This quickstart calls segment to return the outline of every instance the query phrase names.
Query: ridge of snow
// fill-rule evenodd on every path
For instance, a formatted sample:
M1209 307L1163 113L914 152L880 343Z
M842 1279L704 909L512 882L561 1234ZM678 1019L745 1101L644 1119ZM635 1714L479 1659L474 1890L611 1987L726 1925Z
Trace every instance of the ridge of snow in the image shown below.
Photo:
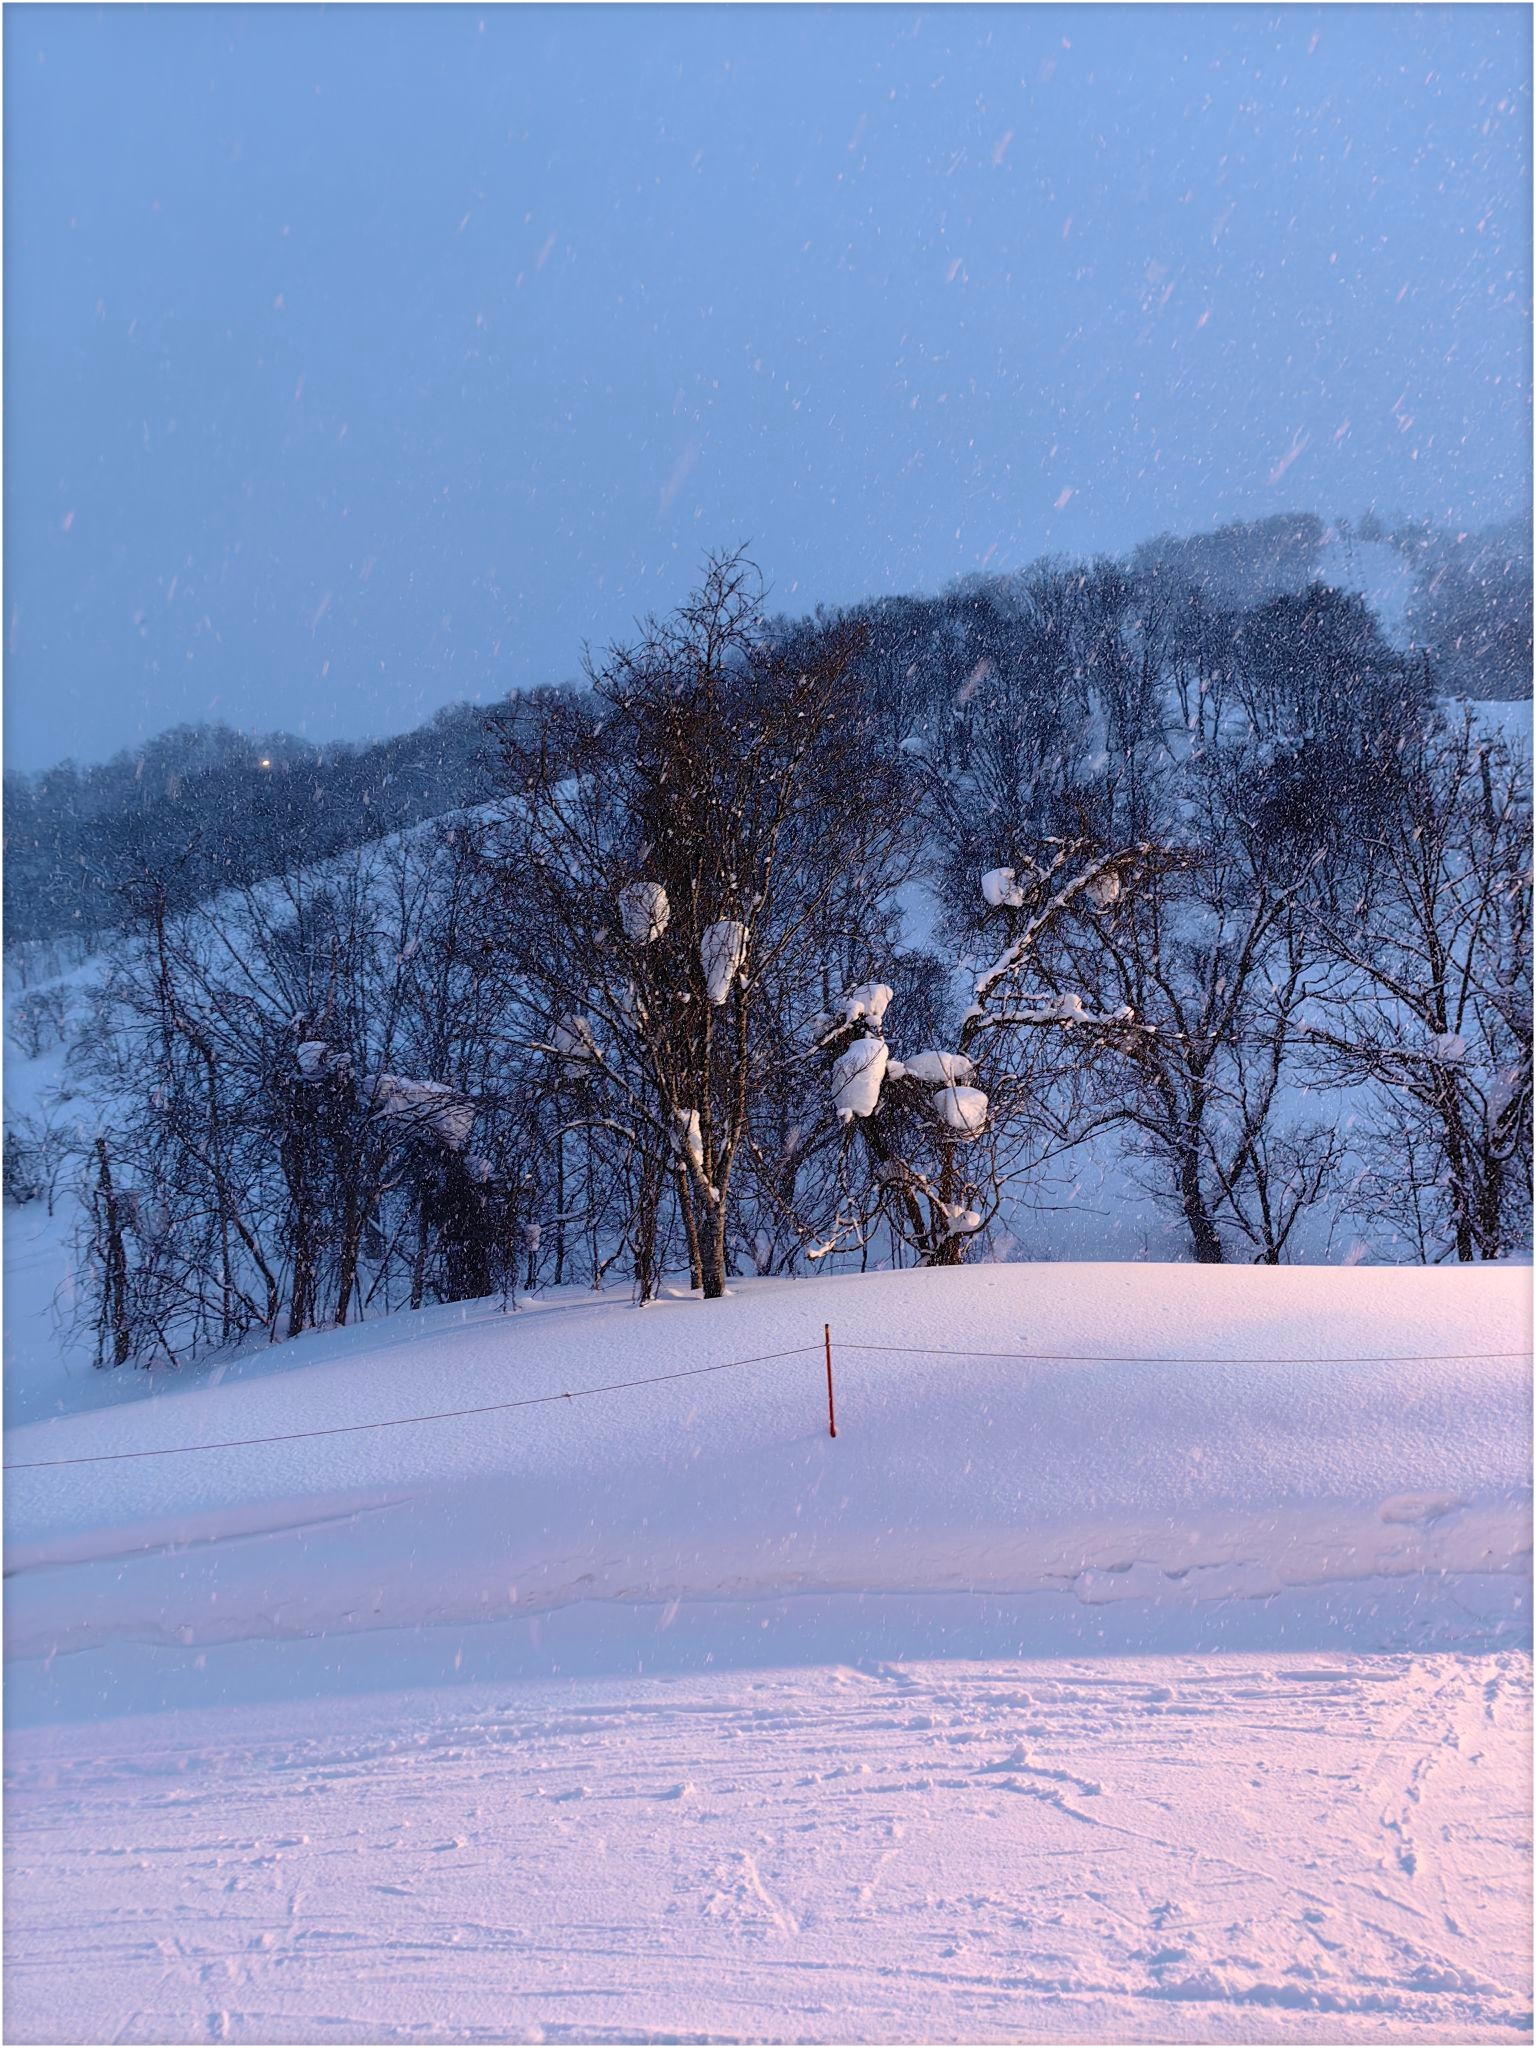
M1507 1574L1523 1587L1529 1554L1529 1366L1520 1358L1416 1362L1421 1352L1520 1351L1528 1344L1530 1270L1181 1268L1103 1265L997 1267L742 1283L719 1304L678 1297L636 1312L625 1299L559 1296L506 1316L492 1302L429 1310L297 1340L275 1353L255 1353L167 1395L20 1427L6 1434L6 1464L331 1428L539 1397L804 1347L805 1354L578 1401L249 1448L8 1473L9 1652L29 1658L111 1641L199 1644L503 1619L593 1600L669 1602L874 1592L1053 1594L1083 1605L1140 1600L1171 1608L1357 1582ZM840 1434L826 1436L821 1323L832 1326ZM1162 1363L1081 1362L1059 1354L1119 1353ZM935 1357L856 1346L929 1346Z

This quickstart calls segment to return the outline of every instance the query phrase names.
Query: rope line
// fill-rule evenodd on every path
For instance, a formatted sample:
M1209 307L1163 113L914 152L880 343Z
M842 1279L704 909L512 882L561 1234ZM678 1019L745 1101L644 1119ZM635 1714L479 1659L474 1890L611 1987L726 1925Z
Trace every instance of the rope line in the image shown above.
M1268 1357L1253 1355L1242 1357L1166 1355L1162 1356L1071 1354L1063 1352L1031 1353L877 1345L837 1340L838 1350L943 1357L981 1358L1053 1363L1061 1362L1136 1365L1178 1364L1183 1365L1349 1365L1386 1363L1460 1362L1530 1357L1530 1350L1476 1352L1451 1354L1367 1354L1344 1357Z
M796 1357L822 1354L822 1344L811 1344L777 1352L604 1385L446 1411L322 1427L242 1439L7 1463L0 1467L5 1472L48 1469L256 1447L481 1416L630 1390ZM1344 1357L1285 1357L1161 1356L1011 1352L868 1344L838 1340L835 1349L877 1354L1003 1360L1034 1363L1080 1363L1153 1366L1165 1364L1245 1366L1252 1365L1282 1366L1465 1362L1527 1358L1528 1350L1435 1354L1369 1354Z
M791 1357L821 1353L822 1345L812 1345L741 1360L733 1360L648 1378L461 1409L290 1432L247 1439L10 1463L0 1467L5 1472L90 1464L245 1448L490 1414L648 1386Z

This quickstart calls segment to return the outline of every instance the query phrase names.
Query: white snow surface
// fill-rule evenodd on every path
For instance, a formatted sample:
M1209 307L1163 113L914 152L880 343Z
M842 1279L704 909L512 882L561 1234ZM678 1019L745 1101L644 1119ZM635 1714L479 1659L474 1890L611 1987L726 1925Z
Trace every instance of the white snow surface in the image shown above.
M832 1065L830 1081L833 1103L840 1121L846 1124L856 1117L868 1117L876 1109L889 1060L889 1048L882 1038L864 1035L851 1043Z
M749 942L748 926L738 920L720 919L706 926L700 938L700 955L709 1003L719 1006L725 1004L731 988L745 964Z
M6 1465L333 1428L349 1434L7 1474L7 2038L20 2041L1507 2041L1529 2035L1529 1271L1033 1265L740 1284L723 1302L561 1294L505 1314L489 1303L406 1314L172 1375L95 1375L67 1412L7 1432ZM380 1430L352 1425L548 1395L548 1404ZM828 1437L822 1324L833 1330L838 1437ZM564 1393L683 1371L695 1376L568 1401Z
M980 1592L1181 1606L1426 1574L1525 1575L1529 1516L1528 1267L1417 1270L1101 1266L1000 1266L742 1284L722 1303L670 1298L647 1308L570 1293L505 1314L493 1302L431 1309L253 1351L210 1372L137 1377L146 1397L18 1426L6 1433L7 1642L13 1656L42 1658L110 1640L193 1644L490 1620L591 1600L659 1602L835 1594ZM352 1427L675 1374L694 1376L568 1401L383 1429ZM328 1429L352 1433L117 1462L31 1465ZM832 1327L840 1434L826 1437L822 1323ZM1421 1362L1421 1355L1474 1351L1513 1356ZM788 1351L726 1372L696 1369Z
M12 2041L1514 2042L1528 2037L1528 1672L1514 1655L1357 1658L1272 1651L1173 1658L1083 1658L1047 1665L953 1660L584 1681L468 1683L420 1694L191 1711L42 1732L10 1747L7 2032Z

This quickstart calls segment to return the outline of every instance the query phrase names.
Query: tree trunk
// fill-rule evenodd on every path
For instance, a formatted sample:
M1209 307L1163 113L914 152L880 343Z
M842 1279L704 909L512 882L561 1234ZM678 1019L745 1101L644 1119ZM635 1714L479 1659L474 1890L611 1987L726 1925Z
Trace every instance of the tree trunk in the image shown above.
M1181 1206L1190 1231L1195 1258L1198 1263L1216 1264L1225 1262L1224 1248L1212 1218L1200 1182L1198 1157L1192 1152L1186 1152L1180 1157L1179 1178Z
M565 1235L566 1224L565 1217L565 1135L562 1129L557 1135L555 1164L556 1238L553 1284L556 1288L563 1286L566 1242Z
M639 1184L633 1243L635 1282L641 1304L648 1301L655 1295L657 1278L656 1267L658 1221L662 1176L658 1165L647 1151L641 1153L639 1171Z
M725 1291L727 1255L726 1251L727 1221L724 1202L706 1203L700 1234L701 1278L703 1296L707 1299L720 1299Z
M423 1304L429 1241L429 1227L425 1196L418 1195L417 1242L412 1265L411 1287L409 1305L412 1310L418 1310Z
M117 1367L127 1362L132 1352L132 1338L127 1306L127 1262L116 1193L112 1182L105 1141L98 1137L96 1147L99 1163L99 1185L103 1200L106 1238L105 1275L105 1318L112 1335L112 1364Z
M1476 1209L1476 1236L1480 1253L1485 1260L1497 1260L1503 1252L1504 1163L1490 1148L1483 1155L1481 1181L1477 1192Z
M704 1287L703 1262L697 1221L686 1168L680 1164L678 1168L678 1198L683 1220L688 1252L691 1288L698 1291Z
M288 1332L289 1337L300 1335L310 1326L314 1319L318 1279L314 1252L311 1219L305 1204L295 1206L293 1238L293 1271Z

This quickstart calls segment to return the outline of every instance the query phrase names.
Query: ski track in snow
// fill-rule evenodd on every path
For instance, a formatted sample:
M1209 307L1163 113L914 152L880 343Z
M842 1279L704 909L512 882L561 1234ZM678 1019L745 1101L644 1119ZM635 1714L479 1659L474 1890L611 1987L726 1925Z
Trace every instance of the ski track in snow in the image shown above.
M296 1706L235 1706L27 1730L9 1741L7 2039L108 2042L919 2040L1514 2041L1530 2033L1529 1659L1520 1653L1406 1655L1334 1652L905 1663L448 1688Z

